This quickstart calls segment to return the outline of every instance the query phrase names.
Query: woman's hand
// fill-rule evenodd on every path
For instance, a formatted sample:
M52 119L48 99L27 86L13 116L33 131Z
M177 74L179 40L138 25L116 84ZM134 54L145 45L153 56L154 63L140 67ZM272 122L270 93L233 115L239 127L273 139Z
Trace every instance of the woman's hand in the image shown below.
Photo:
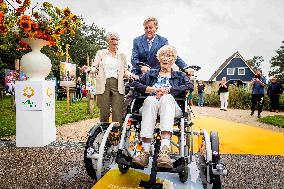
M90 71L91 70L90 66L88 66L84 65L84 66L80 68L79 66L79 70L83 73L86 73Z
M156 87L152 87L148 86L147 88L146 86L146 91L144 92L149 93L156 93L157 92L157 88Z
M170 93L170 88L166 87L164 87L160 88L160 89L162 93L162 94L166 94Z
M156 98L159 99L165 94L169 94L170 92L170 88L164 87L160 88L156 88Z

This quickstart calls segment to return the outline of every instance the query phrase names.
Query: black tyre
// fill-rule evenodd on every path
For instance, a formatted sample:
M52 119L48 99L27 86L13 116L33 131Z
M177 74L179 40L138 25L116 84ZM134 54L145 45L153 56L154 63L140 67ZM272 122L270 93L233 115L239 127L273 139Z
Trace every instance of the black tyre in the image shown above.
M129 169L129 167L125 165L118 164L119 171L123 174L127 173Z
M179 173L179 178L182 183L185 183L188 179L188 167L186 167L188 166L184 167L184 169L182 173Z
M212 165L215 170L216 168L216 164L218 164L220 160L219 147L219 137L217 132L215 131L211 131L210 135L210 139L212 152ZM213 185L212 189L221 189L221 182L220 175L213 175L212 170L211 168L210 170L210 174L211 182Z
M96 159L88 158L87 156L88 150L93 150L95 154L96 153L99 153L99 150L100 146L104 133L102 129L107 127L103 127L97 126L94 131L93 135L89 136L86 143L84 154L84 162L87 174L93 179L97 181L96 171L97 169L97 161ZM103 175L108 171L108 167L112 162L114 158L114 157L111 156L106 154L106 152L111 146L110 142L107 141L105 145L105 153L103 156L102 170L101 173Z

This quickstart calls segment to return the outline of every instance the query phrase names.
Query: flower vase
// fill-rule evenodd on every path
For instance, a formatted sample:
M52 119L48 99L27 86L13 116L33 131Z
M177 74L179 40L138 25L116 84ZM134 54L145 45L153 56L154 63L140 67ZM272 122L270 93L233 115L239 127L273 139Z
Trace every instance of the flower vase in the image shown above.
M49 42L45 40L41 39L40 39L25 38L21 40L29 45L28 46L32 49L32 51L22 56L20 62L22 69L23 72L27 75L29 79L27 80L32 81L40 81L45 80L45 77L47 77L51 70L52 64L51 65L51 60L44 54L40 52L41 48L49 44Z

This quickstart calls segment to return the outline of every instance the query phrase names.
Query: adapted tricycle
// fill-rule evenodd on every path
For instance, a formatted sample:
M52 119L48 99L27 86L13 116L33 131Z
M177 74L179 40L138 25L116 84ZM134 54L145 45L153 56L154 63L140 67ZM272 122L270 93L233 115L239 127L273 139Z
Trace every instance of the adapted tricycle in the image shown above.
M159 127L159 122L157 121L156 127L152 142L151 172L149 181L141 181L139 186L146 188L162 188L162 184L156 182L157 172L175 173L178 175L180 182L184 183L190 178L189 171L189 165L193 162L197 163L200 172L200 176L204 188L221 188L221 184L220 175L227 175L227 171L225 165L220 162L219 145L219 141L218 132L212 131L209 133L205 130L194 131L192 127L193 125L192 119L194 115L192 109L188 104L186 98L176 99L183 111L182 115L175 118L175 122L173 131L173 135L171 143L171 158L174 160L172 169L159 168L156 163L161 143L161 137ZM141 150L141 145L140 134L142 117L138 110L146 97L133 93L133 98L127 109L122 127L117 122L107 123L99 123L92 128L89 132L84 153L84 161L86 170L89 176L97 181L110 169L111 165L116 164L119 170L122 174L126 173L130 168L143 170L145 168L132 162L133 157ZM198 152L193 154L194 136L198 137Z

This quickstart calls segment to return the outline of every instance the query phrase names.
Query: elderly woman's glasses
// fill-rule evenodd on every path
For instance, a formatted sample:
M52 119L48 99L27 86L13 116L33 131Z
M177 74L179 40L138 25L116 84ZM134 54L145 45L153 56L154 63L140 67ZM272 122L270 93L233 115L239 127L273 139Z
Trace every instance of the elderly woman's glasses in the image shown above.
M175 57L174 54L168 53L163 53L159 56L161 57L174 58Z

